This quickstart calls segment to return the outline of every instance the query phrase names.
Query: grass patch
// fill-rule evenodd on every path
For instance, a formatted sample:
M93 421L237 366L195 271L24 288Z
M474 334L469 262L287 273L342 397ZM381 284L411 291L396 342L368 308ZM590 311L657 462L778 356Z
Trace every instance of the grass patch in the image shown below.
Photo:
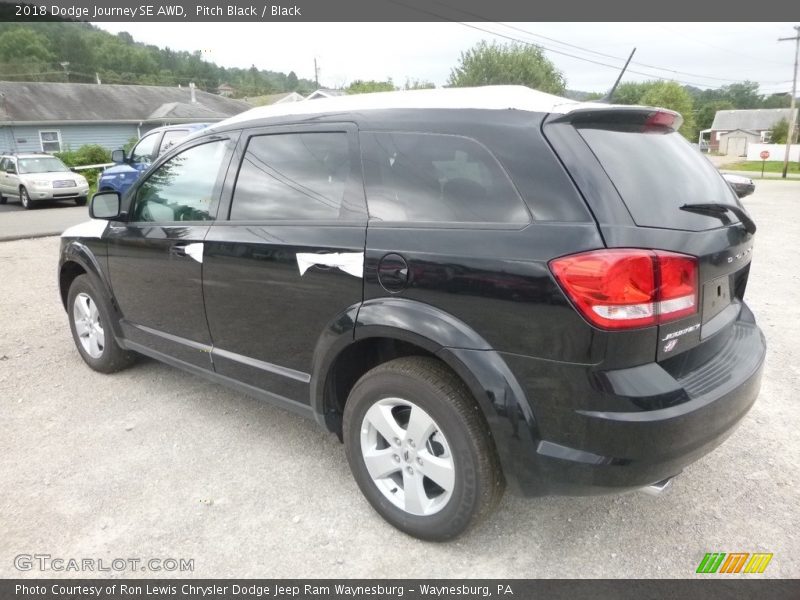
M762 161L742 161L723 165L721 169L727 170L748 171L761 172L762 166ZM782 173L783 169L783 162L773 161L767 161L764 165L764 173ZM800 165L796 162L790 162L788 166L788 173L796 174L800 174Z

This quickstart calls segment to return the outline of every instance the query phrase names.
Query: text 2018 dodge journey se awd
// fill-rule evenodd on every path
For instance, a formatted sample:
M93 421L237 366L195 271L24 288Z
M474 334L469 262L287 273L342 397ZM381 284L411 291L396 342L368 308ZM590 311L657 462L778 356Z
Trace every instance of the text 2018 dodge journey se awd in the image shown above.
M766 342L744 300L756 226L716 169L676 132L682 117L664 109L578 103L520 87L488 87L363 95L255 109L194 134L159 158L122 198L114 191L95 194L90 207L94 220L63 233L59 271L60 289L78 351L91 368L106 373L125 368L139 352L309 416L342 439L354 479L377 512L394 526L421 539L443 540L456 536L495 506L506 484L523 495L584 494L661 487L688 465L722 442L753 404L759 389Z

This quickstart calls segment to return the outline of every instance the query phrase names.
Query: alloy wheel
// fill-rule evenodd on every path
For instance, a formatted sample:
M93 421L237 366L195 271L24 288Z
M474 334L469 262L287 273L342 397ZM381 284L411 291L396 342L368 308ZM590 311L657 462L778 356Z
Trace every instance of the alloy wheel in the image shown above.
M427 516L437 513L445 507L450 499L455 485L455 464L448 442L437 424L427 412L412 402L401 398L385 398L372 405L365 415L361 427L361 452L367 470L374 484L390 502L405 512L419 516Z
M82 347L87 354L92 358L97 359L102 356L105 346L105 338L98 308L96 304L88 294L84 293L80 293L75 298L73 308L73 317L77 334Z

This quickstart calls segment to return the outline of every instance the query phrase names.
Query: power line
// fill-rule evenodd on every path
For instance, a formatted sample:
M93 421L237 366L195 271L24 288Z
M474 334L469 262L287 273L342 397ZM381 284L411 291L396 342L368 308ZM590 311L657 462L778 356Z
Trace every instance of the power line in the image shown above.
M689 41L699 44L738 56L746 58L752 61L756 61L760 63L768 62L786 67L790 64L768 59L757 59L751 55L744 54L727 48L720 47L698 39L687 36L682 33L665 26L665 25L658 23L656 25L665 30L680 36Z
M521 28L498 22L496 24L531 36L540 38L585 52L611 59L625 61L625 58L612 55L555 39L544 35L531 32ZM671 73L704 79L734 83L743 81L739 79L724 78L715 76L704 75L653 65L632 60L631 64L638 65L642 67ZM773 82L763 82L764 84L777 83L785 83L783 82Z
M452 21L458 24L503 38L527 45L540 47L550 52L608 68L619 70L619 66L610 64L579 56L551 48L538 44L476 26L472 24L456 21ZM689 81L672 77L671 78L663 77L659 75L628 69L628 72L663 81L672 81L692 86L713 87L713 85L707 83L695 81Z
M608 54L539 34L514 26L493 21L481 15L437 1L433 2L448 9L454 10L490 23L511 29L531 36L540 38L587 53L624 62L625 58ZM630 63L649 69L653 69L700 79L720 81L734 83L741 82L742 80L703 75L652 65L635 61ZM531 45L531 42L510 36L456 20L447 18L439 14L408 6L394 0L389 0L431 15L444 20L452 22L520 43ZM615 65L611 65L551 48L541 44L535 44L550 52L598 65L616 69L621 68ZM665 78L653 74L630 70L630 72L645 76L663 80L670 80L689 85L700 85L708 87L713 87L706 83L682 81L676 78ZM788 81L770 81L766 82L757 82L760 84L775 84L788 83Z

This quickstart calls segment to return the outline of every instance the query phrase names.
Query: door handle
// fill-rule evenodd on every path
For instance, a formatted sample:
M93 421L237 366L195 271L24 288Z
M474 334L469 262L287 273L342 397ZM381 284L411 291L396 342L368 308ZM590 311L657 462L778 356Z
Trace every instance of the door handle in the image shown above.
M170 255L184 257L189 257L198 262L203 263L204 245L202 242L196 242L194 243L179 243L171 245L169 251Z

